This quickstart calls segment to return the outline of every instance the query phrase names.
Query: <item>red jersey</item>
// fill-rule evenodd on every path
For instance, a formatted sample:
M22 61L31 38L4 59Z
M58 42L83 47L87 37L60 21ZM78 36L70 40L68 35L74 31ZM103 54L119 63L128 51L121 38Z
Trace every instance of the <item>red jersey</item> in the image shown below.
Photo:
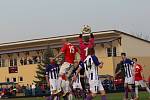
M135 81L138 81L143 79L141 73L141 72L143 69L141 65L137 64L135 66Z
M69 43L65 43L63 47L61 48L61 52L63 52L65 57L65 62L67 62L73 64L75 59L76 52L78 52L78 50L73 44Z
M86 59L88 51L88 48L90 48L94 47L94 38L90 38L89 42L86 44L83 42L82 38L79 38L79 42L80 52L80 57L81 61L84 61Z

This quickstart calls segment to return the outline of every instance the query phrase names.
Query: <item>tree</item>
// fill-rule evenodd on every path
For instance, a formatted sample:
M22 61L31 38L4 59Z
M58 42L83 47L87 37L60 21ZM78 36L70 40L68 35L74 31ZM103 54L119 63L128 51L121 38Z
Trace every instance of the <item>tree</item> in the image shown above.
M42 62L43 63L38 64L37 71L36 70L37 75L34 77L38 80L37 81L33 81L37 84L45 84L46 83L45 74L45 70L46 66L50 63L49 57L54 57L54 54L52 49L48 46L43 55L43 59L44 58Z

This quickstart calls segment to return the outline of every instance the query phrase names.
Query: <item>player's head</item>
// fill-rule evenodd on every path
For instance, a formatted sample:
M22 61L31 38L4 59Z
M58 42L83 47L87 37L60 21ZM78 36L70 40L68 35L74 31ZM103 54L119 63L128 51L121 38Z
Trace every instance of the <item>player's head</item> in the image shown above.
M94 55L95 53L95 52L94 48L88 48L88 55Z
M132 58L132 60L135 64L137 62L137 58Z
M54 59L50 57L49 60L50 58L50 64L54 64L55 62L55 60Z
M126 58L126 53L121 53L121 56L124 61Z
M89 41L89 36L85 36L83 37L84 43L88 43Z

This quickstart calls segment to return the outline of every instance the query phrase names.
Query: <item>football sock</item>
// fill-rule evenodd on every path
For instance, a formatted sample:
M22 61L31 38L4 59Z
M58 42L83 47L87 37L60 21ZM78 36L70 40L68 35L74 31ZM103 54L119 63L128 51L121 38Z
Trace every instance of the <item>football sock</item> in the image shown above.
M136 97L138 97L138 85L137 87L136 85L135 90Z
M102 95L101 98L101 100L106 100L106 96L104 95Z

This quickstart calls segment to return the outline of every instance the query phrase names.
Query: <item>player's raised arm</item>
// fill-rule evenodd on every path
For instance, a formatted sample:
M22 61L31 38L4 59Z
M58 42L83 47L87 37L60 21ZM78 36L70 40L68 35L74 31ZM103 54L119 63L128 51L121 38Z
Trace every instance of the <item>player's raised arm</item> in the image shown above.
M62 55L64 52L60 51L54 58L55 59Z
M53 58L55 59L62 55L66 50L66 47L67 49L65 42L66 42L65 38L64 40L61 41L64 41L64 45L61 49L60 52Z
M79 38L78 41L79 39L79 44L82 45L83 43L83 37L82 33L79 34Z
M91 39L92 38L94 38L94 36L92 32L90 34Z

